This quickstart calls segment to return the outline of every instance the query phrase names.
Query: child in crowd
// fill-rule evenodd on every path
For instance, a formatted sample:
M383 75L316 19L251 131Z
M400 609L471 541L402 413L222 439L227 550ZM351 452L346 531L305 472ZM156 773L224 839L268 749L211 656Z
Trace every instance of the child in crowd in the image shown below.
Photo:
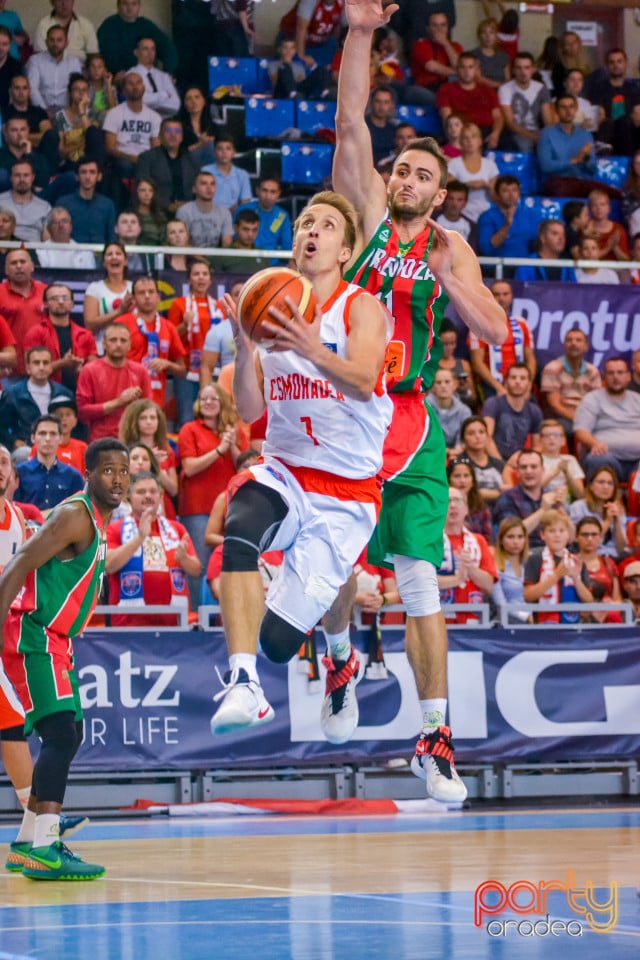
M585 475L576 457L566 452L566 436L563 426L557 419L545 419L542 423L540 429L540 451L542 455L545 472L543 478L543 492L554 490L562 490L566 499L569 493L572 499L577 499L584 496L584 481Z
M579 283L616 285L620 283L620 278L618 272L612 268L604 267L586 267L576 268L576 278ZM600 259L600 250L596 237L586 236L581 241L579 247L580 259L585 260L596 261Z
M574 527L565 511L552 509L544 512L540 521L540 534L545 546L532 552L525 564L524 589L524 598L527 603L538 603L541 607L546 603L593 603L593 595L590 589L588 572L582 560L567 549L573 539ZM579 622L580 616L577 612L551 612L534 614L535 622L572 623Z

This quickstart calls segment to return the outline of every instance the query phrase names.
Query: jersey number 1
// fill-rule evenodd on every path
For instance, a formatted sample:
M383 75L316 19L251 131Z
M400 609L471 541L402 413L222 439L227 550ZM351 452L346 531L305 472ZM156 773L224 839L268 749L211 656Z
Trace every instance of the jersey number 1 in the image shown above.
M320 444L316 437L313 435L311 417L305 416L300 418L300 421L305 425L306 433L312 440L315 446L319 446Z

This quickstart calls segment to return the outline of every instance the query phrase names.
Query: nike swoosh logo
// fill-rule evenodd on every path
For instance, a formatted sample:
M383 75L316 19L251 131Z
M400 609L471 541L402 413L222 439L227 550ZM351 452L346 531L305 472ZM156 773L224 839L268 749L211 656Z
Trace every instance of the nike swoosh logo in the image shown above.
M258 719L263 719L268 715L270 711L270 707L266 707L266 708L258 713Z
M45 866L51 869L58 869L62 866L62 862L60 858L55 861L48 861L34 860L39 865Z

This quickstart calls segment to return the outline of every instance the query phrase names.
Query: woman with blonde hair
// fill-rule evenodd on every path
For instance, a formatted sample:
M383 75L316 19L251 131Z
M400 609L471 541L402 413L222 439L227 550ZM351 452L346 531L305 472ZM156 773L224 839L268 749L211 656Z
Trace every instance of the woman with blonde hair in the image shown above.
M460 140L461 156L452 158L448 163L449 179L455 179L467 185L469 189L468 201L464 211L466 217L476 222L481 214L488 209L493 198L493 189L499 170L494 160L483 156L483 140L481 128L476 123L465 123L462 129Z
M586 77L591 71L591 66L583 48L581 37L574 31L567 30L560 36L559 53L559 60L552 66L551 77L554 97L559 97L564 92L566 78L571 70L578 70Z

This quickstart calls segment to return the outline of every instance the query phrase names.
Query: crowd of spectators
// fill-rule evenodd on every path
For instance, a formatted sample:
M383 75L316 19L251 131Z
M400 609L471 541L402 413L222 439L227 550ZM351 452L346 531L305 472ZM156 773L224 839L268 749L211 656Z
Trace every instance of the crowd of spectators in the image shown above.
M119 434L135 453L136 483L109 536L111 599L197 605L215 541L208 530L223 493L249 448L259 451L265 424L243 424L230 394L234 339L213 270L246 275L272 263L260 252L291 249L292 227L277 174L249 175L210 95L207 54L250 56L254 41L250 4L177 4L173 39L141 14L141 0L117 0L117 11L97 27L74 11L73 0L51 0L52 10L28 39L17 17L0 24L0 241L28 241L35 249L1 249L0 318L0 440L11 452L18 469L16 499L45 513L81 485L86 441ZM454 4L440 3L425 24L416 4L406 3L373 43L369 123L374 157L383 176L417 129L396 115L401 104L432 110L449 163L449 191L436 216L446 228L460 232L479 255L528 258L515 272L516 280L592 283L640 282L634 269L621 276L596 261L637 259L640 254L640 82L630 76L626 52L612 48L601 67L589 69L578 36L564 33L554 62L517 49L517 28L487 18L478 25L478 46L466 52L454 38ZM504 278L491 286L504 311L508 337L499 349L472 337L465 344L449 320L441 331L443 354L429 400L445 431L451 491L440 583L444 603L619 600L640 576L640 544L633 518L640 510L640 355L608 358L600 370L586 360L590 343L579 328L565 334L563 355L538 368L532 334L522 318L513 315L513 288ZM269 73L277 97L335 99L344 2L302 0L275 40ZM565 198L561 219L532 219L519 176L499 172L495 150L534 156L545 195ZM168 305L153 274L159 261L135 246L164 247L164 266L183 274L185 293ZM596 157L614 152L630 159L628 182L619 190L597 181ZM229 248L223 260L170 252L171 247ZM103 270L79 298L74 292L74 270ZM379 596L394 595L392 578L376 573ZM46 285L33 276L38 267L57 278ZM103 254L76 248L84 243L100 244Z

